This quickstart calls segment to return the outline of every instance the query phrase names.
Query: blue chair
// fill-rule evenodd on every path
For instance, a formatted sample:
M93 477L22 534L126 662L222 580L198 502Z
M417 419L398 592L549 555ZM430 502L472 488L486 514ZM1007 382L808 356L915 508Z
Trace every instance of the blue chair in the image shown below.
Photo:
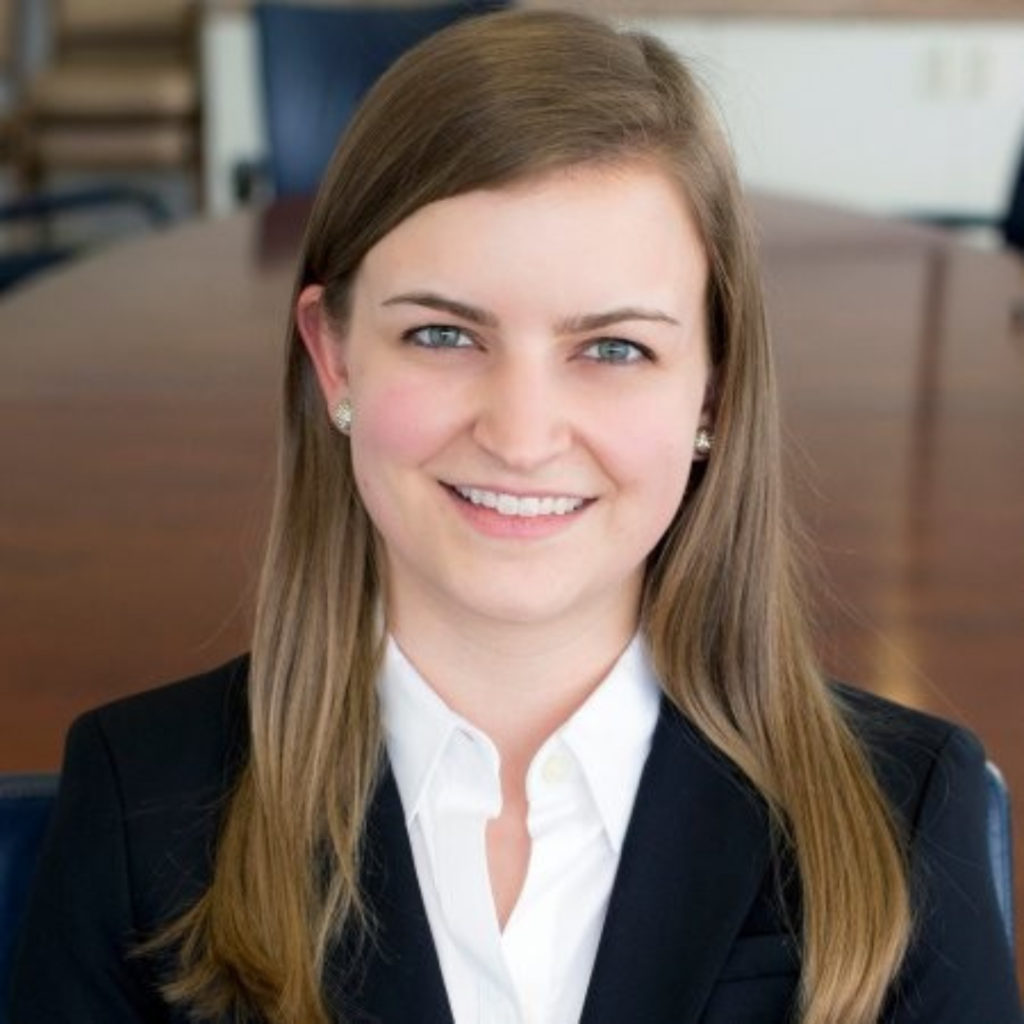
M345 5L304 5L270 1L257 3L255 11L261 61L264 108L269 148L269 183L275 197L314 193L340 134L364 93L398 56L421 40L462 18L509 6L500 0L466 0L425 7L364 7ZM240 193L252 192L252 183L243 170L235 185Z
M6 1003L6 991L16 937L25 908L37 856L57 792L58 778L56 774L0 774L0 1020Z
M1015 949L1013 856L1012 827L1009 792L1004 779L998 768L989 761L986 765L988 846L997 898L1002 915L1011 951Z

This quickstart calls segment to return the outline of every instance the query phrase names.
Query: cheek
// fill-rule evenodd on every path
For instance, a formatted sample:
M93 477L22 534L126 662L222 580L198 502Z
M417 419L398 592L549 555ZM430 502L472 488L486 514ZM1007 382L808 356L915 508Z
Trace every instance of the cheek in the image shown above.
M402 529L402 511L399 468L416 462L418 437L416 426L419 404L424 398L415 388L398 386L378 391L362 390L353 396L355 419L351 440L353 464L356 484L366 510L387 546Z
M453 422L452 403L443 400L430 382L393 376L385 382L370 382L352 392L356 419L352 437L352 451L357 482L367 508L375 520L381 514L390 515L416 500L408 491L411 479L421 483L419 470L451 440L457 429Z
M361 391L354 399L357 421L353 434L353 447L356 454L363 451L384 462L396 461L403 462L415 458L418 449L422 446L428 429L431 409L436 400L425 386L398 382L385 387Z
M692 468L693 442L699 416L699 408L681 408L677 401L662 407L655 403L647 403L628 410L632 414L618 420L618 427L610 444L620 486L629 489L636 501L642 502L644 530L658 537L668 527L682 500Z
M692 449L679 438L672 438L655 445L650 445L643 461L638 464L638 470L643 473L642 485L646 499L650 503L651 517L663 519L663 529L667 527L683 498L692 468Z

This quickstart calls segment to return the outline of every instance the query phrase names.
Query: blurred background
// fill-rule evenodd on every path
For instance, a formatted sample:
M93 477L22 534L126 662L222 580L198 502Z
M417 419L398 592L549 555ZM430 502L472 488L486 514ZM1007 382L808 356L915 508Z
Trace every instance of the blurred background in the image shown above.
M999 219L1007 210L1024 136L1024 1L1020 0L603 0L575 5L630 20L659 34L691 59L717 98L732 136L746 181L752 186L880 213ZM91 226L101 233L169 218L224 215L241 203L273 194L273 182L260 175L271 151L258 3L225 0L1 0L0 22L0 200L80 189L84 186L125 189L105 205L96 189ZM436 8L436 3L318 4L363 9Z
M273 478L278 381L291 278L311 192L359 96L401 51L444 23L507 3L214 0L0 0L0 773L56 772L68 723L88 706L214 665L244 648ZM601 0L576 5L656 32L689 59L722 110L758 220L795 496L819 564L820 642L831 674L971 726L1002 769L1018 807L1024 791L1024 304L1024 0ZM0 979L7 941L0 919Z

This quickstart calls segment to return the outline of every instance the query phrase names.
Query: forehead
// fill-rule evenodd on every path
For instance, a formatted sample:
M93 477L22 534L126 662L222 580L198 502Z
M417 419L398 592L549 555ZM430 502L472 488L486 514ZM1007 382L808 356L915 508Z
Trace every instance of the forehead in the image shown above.
M395 227L369 251L357 277L366 287L391 287L393 283L423 284L414 278L430 275L438 287L457 287L475 283L486 291L510 285L512 278L546 292L556 285L583 287L589 279L599 288L614 280L647 290L686 287L703 290L707 257L686 198L677 181L650 161L608 166L585 165L552 172L493 189L472 191L425 205Z

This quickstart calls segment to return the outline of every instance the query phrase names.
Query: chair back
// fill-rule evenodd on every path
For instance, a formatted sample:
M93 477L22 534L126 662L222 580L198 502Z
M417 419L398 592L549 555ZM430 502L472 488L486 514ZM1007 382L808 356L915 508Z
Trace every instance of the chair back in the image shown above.
M21 179L26 192L38 193L59 174L74 172L103 175L107 181L117 181L140 171L186 171L197 196L201 196L201 94L199 78L198 4L190 0L62 0L55 11L52 60L32 77L27 90Z
M995 765L988 761L986 765L988 849L997 898L1011 951L1015 945L1014 907L1013 846L1010 801L1008 788L1002 775Z
M117 60L131 59L133 47L142 55L154 47L169 52L180 52L188 43L195 17L194 0L120 0L58 0L56 8L56 45L64 54L68 51L113 50Z
M340 134L364 93L398 56L424 38L462 18L508 5L490 0L468 0L425 6L353 6L330 4L300 4L267 0L256 5L256 16L261 60L264 109L269 151L269 171L273 193L278 197L314 193Z
M38 853L55 799L58 779L55 774L0 774L0 986L0 1007L6 1003L6 990L16 938L25 909Z

